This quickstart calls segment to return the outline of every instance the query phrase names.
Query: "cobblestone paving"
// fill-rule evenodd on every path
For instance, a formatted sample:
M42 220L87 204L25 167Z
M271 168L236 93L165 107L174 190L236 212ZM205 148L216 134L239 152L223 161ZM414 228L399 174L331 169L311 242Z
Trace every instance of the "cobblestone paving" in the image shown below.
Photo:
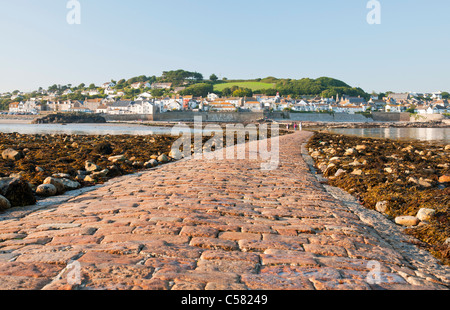
M395 225L367 210L323 185L311 171L302 154L302 145L312 135L306 131L280 138L280 164L278 170L262 171L260 160L184 160L135 175L116 179L92 191L55 206L50 206L27 213L13 211L0 217L0 289L104 289L185 290L300 290L447 289L450 282L449 268L441 265L428 253L417 248L412 238L403 235Z

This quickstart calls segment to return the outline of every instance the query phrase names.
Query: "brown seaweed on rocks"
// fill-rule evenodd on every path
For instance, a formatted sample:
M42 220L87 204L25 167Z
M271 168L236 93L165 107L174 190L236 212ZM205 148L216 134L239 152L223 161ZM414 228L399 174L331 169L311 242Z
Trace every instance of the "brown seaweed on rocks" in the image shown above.
M373 139L320 132L316 132L307 145L316 162L316 166L329 180L330 185L341 188L358 198L365 207L376 210L378 203L383 203L382 213L391 219L403 215L416 216L419 210L423 208L436 210L436 216L430 221L422 222L417 226L404 230L425 243L436 256L446 263L450 263L449 244L444 242L450 238L450 184L441 182L450 174L450 150L443 145L437 143L417 141L399 141L384 139Z

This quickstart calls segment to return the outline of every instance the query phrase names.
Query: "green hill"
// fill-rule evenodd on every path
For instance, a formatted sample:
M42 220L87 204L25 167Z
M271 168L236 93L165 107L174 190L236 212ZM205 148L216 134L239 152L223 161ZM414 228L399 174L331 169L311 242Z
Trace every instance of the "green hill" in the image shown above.
M231 88L234 86L236 86L240 88L247 88L252 90L252 91L265 89L269 89L274 88L275 84L271 83L255 82L250 81L248 82L232 82L216 84L214 86L214 91L222 91L226 88Z

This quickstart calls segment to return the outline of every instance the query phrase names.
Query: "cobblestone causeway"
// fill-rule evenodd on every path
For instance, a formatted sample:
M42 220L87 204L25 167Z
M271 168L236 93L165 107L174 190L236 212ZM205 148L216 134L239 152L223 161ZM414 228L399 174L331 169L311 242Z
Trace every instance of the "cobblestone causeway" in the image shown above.
M312 134L306 132L280 137L280 164L278 169L271 171L261 171L261 160L184 160L134 175L118 178L92 191L80 195L60 204L25 213L14 210L0 217L0 289L50 290L59 289L230 290L298 290L447 289L450 284L449 268L441 265L428 253L416 247L414 239L402 234L400 228L375 212L366 210L337 189L325 185L311 172L307 157L302 154L302 146Z

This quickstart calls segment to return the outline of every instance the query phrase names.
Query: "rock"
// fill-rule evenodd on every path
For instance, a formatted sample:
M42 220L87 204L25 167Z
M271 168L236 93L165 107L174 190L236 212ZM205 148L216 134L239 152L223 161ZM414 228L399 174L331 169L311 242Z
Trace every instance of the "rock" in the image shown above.
M83 180L86 182L88 182L95 183L96 181L96 179L92 176L88 175L86 176L85 176Z
M80 145L76 142L73 142L71 145L72 148L78 148L79 146Z
M0 178L0 195L1 195L8 199L12 207L26 206L36 204L36 199L33 191L28 183L22 180L15 178Z
M445 150L450 150L450 145L446 145Z
M356 166L355 167L357 166L361 166L363 164L356 160L353 162L348 164L348 165L352 166Z
M420 178L418 182L418 184L426 188L432 187L431 180Z
M10 208L11 208L11 204L8 199L1 195L0 196L0 211L4 211Z
M92 172L101 170L101 168L95 164L90 161L86 161L85 164L85 170L89 172Z
M341 175L346 173L347 171L342 169L338 169L335 174L334 176L337 177Z
M81 184L79 182L73 181L67 178L63 178L59 180L63 183L63 184L66 191L69 191L77 189L81 187Z
M410 146L407 147L402 149L401 151L404 152L410 152L415 149L414 148L411 144Z
M395 223L402 226L416 226L418 225L420 221L417 217L411 216L400 216L395 218Z
M388 201L381 201L377 203L375 208L376 208L377 211L383 214L385 214L387 210L388 206Z
M363 174L363 171L360 169L356 169L350 174L359 176Z
M65 178L67 178L65 179L72 177L68 174L62 173L55 173L57 174L53 174L52 177L57 178L61 178L59 179Z
M418 212L416 216L419 220L424 221L429 221L435 216L436 212L434 209L421 208Z
M25 174L22 170L21 172L17 173L13 173L8 177L22 179Z
M385 168L384 171L388 173L392 173L393 171L393 169L388 167L389 168Z
M109 169L105 169L103 170L98 172L94 172L90 175L95 179L97 178L106 177L108 175L109 171Z
M418 179L414 177L410 177L408 180L409 183L412 183L419 184L419 180Z
M156 159L152 159L148 161L149 162L144 163L144 167L148 169L148 168L152 168L158 166L159 163L158 162Z
M8 160L18 160L22 158L23 158L23 154L20 152L10 148L3 151L2 154L3 159Z
M35 171L39 173L40 172L44 172L44 169L40 167L36 167L35 170Z
M165 154L163 154L159 156L157 160L160 162L165 163L166 163L170 160L169 159Z
M439 179L439 183L450 183L450 175L443 175L445 176L441 176Z
M444 245L446 245L450 246L450 238L448 238L444 241Z
M362 150L366 150L367 148L367 146L365 145L358 145L354 148L359 151Z
M356 154L356 150L354 148L350 148L345 151L344 156L351 156Z
M119 162L124 162L126 159L127 158L123 155L115 155L117 156L112 156L108 158L108 160L114 163Z
M183 158L183 153L181 151L177 150L171 150L169 154L169 158L170 157L176 160L179 160Z
M38 186L36 190L36 194L40 196L45 197L55 196L57 193L57 188L52 184L42 184Z
M57 190L57 193L60 194L65 192L65 187L63 182L59 179L53 177L49 177L44 180L43 184L51 184L55 186Z

